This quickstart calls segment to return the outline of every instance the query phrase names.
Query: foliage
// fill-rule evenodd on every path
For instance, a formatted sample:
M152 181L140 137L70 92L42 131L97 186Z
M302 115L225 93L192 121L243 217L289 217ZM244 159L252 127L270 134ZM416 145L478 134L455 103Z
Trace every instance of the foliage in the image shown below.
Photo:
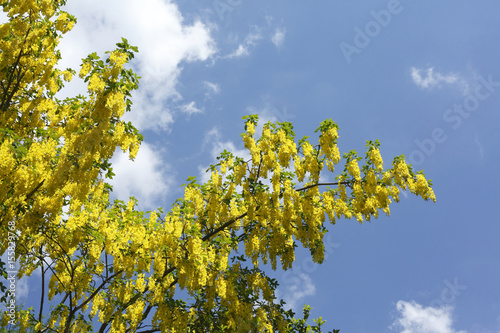
M56 47L61 36L72 28L77 19L60 9L64 1L48 0L5 1L1 4L9 19L0 29L0 184L1 254L14 244L19 268L18 278L41 271L41 298L39 307L15 311L16 329L20 331L55 332L108 332L241 331L320 332L324 321L319 318L312 327L307 324L310 309L305 307L302 319L296 319L275 296L277 281L266 276L258 265L270 263L273 268L291 269L298 243L309 249L315 263L323 262L326 216L331 223L342 217L368 221L382 210L388 216L390 202L399 200L400 190L407 190L427 200L435 198L429 183L422 173L415 174L402 156L395 158L391 168L384 169L378 142L369 141L364 160L354 150L344 155L344 167L334 182L320 183L320 174L325 167L333 174L342 159L337 147L338 127L331 119L320 123L318 144L314 145L306 138L296 141L292 123L267 123L258 137L254 132L259 118L254 115L245 118L245 132L241 135L249 156L236 156L225 150L209 170L212 178L202 185L192 177L185 186L185 196L177 200L169 211L142 212L135 209L137 200L109 202L110 187L104 180L113 176L110 160L116 148L120 147L134 158L142 138L133 125L122 120L123 113L131 109L130 93L138 87L138 76L125 67L137 50L124 39L103 61L94 53L83 60L79 75L88 85L87 95L58 100L57 93L76 72L70 69L62 71L55 67L60 57ZM2 325L8 327L10 316L5 312Z

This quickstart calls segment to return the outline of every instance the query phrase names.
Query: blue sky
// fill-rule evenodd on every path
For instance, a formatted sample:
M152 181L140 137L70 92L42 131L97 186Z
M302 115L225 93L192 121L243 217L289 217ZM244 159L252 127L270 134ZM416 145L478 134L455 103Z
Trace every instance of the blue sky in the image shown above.
M410 195L391 207L391 215L362 225L353 220L342 220L329 227L326 261L320 266L312 264L307 253L299 250L294 271L270 273L282 281L279 293L298 311L305 302L313 307L313 316L323 316L329 329L338 328L343 332L458 333L500 333L500 241L498 175L500 136L500 19L500 3L492 0L394 1L317 1L301 2L233 0L197 1L69 0L67 10L78 17L78 25L61 41L62 67L78 68L81 58L95 51L102 55L124 37L140 51L133 66L143 78L141 88L134 97L134 110L126 116L139 127L146 139L135 162L120 154L115 159L115 194L122 199L135 194L144 210L168 206L183 193L180 186L188 176L204 177L202 173L223 149L242 152L243 115L257 112L264 121L293 121L297 136L311 135L323 119L331 118L338 123L342 153L352 149L363 151L365 140L380 139L383 158L388 166L395 155L405 154L407 160L433 180L438 203L429 203ZM62 94L73 95L84 91L83 82L73 81ZM24 284L26 292L35 286Z

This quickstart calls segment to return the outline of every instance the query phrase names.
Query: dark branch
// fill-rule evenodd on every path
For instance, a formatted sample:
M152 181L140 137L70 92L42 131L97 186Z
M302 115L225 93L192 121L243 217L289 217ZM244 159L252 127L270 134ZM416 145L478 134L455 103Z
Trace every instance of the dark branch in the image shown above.
M309 189L310 188L316 187L319 186L324 186L343 185L348 185L352 183L351 181L343 181L341 182L322 183L319 183L306 186L302 188L296 189L297 192Z

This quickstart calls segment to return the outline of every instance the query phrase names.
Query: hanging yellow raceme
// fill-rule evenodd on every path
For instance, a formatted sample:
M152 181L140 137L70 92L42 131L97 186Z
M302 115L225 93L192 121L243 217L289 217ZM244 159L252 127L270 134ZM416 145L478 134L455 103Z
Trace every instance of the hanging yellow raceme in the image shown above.
M267 123L256 137L257 115L247 116L242 137L249 159L224 151L210 170L210 180L203 185L189 178L183 196L167 211L140 212L136 208L136 200L109 202L110 186L104 181L113 175L110 160L117 147L129 152L130 158L135 158L142 138L135 128L120 118L131 107L130 94L138 85L138 77L126 66L138 50L123 39L104 61L94 53L84 59L77 76L87 82L86 95L59 101L56 93L78 72L55 69L59 56L57 45L62 35L71 30L77 19L59 8L63 1L51 0L6 1L3 7L10 21L0 26L0 188L1 254L8 248L8 235L16 238L16 257L20 266L18 277L32 275L38 268L48 283L43 316L31 309L17 311L15 322L20 331L86 332L98 322L96 330L114 332L136 331L146 327L164 332L211 331L245 332L284 331L295 323L275 298L276 285L258 266L269 262L273 268L291 269L295 258L295 248L299 243L310 250L314 262L321 263L324 258L324 238L327 218L332 224L341 218L355 218L360 222L379 216L379 211L389 214L390 203L399 201L400 190L408 190L426 200L436 201L431 184L422 173L415 173L402 156L393 159L392 168L384 169L378 142L368 141L365 161L353 151L345 154L343 162L337 145L340 130L332 120L326 120L320 125L318 143L305 139L297 140L291 123ZM331 182L320 182L322 172L330 172ZM5 312L2 327L9 325L10 319Z

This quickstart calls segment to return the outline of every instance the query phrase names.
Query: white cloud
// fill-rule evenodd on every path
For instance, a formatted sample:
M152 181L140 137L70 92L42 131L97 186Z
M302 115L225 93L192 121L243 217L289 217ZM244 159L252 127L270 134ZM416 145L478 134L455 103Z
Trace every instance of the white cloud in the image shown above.
M245 56L249 56L252 48L258 45L258 42L264 38L263 36L269 36L271 28L275 31L271 35L270 39L273 44L279 49L284 43L286 34L286 30L283 28L273 28L269 25L272 23L268 19L268 26L266 27L252 26L252 32L246 35L244 41L239 43L236 49L230 53L221 58L235 58ZM239 39L234 36L230 36L230 41L231 39L233 43Z
M203 150L206 150L207 145L211 146L210 151L211 157L214 161L225 149L231 152L236 156L241 157L245 159L250 159L251 157L247 149L238 149L234 143L230 141L222 141L222 135L218 129L215 127L209 131L205 137L202 147Z
M205 94L205 95L207 98L211 98L212 96L217 94L220 93L221 90L219 85L208 81L203 81L204 85L207 91Z
M200 165L198 167L199 176L198 183L203 184L207 183L210 179L211 175L210 172L207 172L208 166L204 166Z
M268 122L274 122L279 121L279 120L274 112L276 109L272 108L269 104L267 104L262 108L258 109L260 108L252 107L254 106L247 107L247 114L257 114L259 118L258 123L255 129L255 138L259 138L261 135L263 129L263 125L267 123Z
M245 56L249 55L248 47L243 45L244 44L240 44L237 49L233 52L226 56L226 58L232 58L236 57Z
M245 39L245 44L250 45L252 46L257 44L257 41L261 40L262 38L261 32L260 31L261 29L257 27L254 28L255 31L248 34Z
M86 57L89 53L96 52L101 55L106 51L114 48L116 43L121 41L122 36L128 39L129 44L139 46L139 52L132 62L141 78L141 90L134 92L134 111L126 116L140 129L166 129L173 121L172 111L164 107L166 101L183 99L175 88L182 70L181 63L207 60L217 51L209 28L198 19L190 25L186 25L177 5L170 0L147 0L143 1L125 0L89 0L67 2L66 10L78 17L78 23L73 30L64 37L60 45L63 58L59 67L78 68L81 58ZM75 84L75 92L86 88L82 82Z
M428 68L425 72L426 74L424 78L421 73L423 70L412 67L411 70L411 75L413 80L418 87L425 88L431 88L437 85L442 82L447 83L455 83L458 79L457 74L450 74L446 76L439 73L434 73L434 68Z
M28 297L29 291L29 278L27 277L25 277L17 281L16 286L16 297L19 299L25 299Z
M286 30L284 29L276 29L276 30L271 40L276 47L279 48L283 45L285 38Z
M404 333L467 333L464 331L456 331L453 327L452 312L452 308L448 306L438 307L425 307L413 301L411 302L399 301L396 306L399 313L399 318L392 324L391 328L397 329L397 332Z
M134 161L129 160L128 153L117 152L112 161L113 171L116 175L110 183L113 185L113 193L119 200L128 201L129 196L133 196L137 198L141 207L149 209L154 209L162 205L162 198L168 194L169 187L175 182L169 166L161 157L162 153L152 145L143 142Z
M223 141L222 136L218 129L214 127L206 134L204 141L202 145L202 150L209 150L212 159L215 163L217 157L225 150L229 151L235 156L243 158L245 160L249 160L251 157L247 149L239 149L233 142L229 141ZM199 165L198 168L200 175L200 179L201 183L207 182L210 178L210 173L205 172L209 166L205 166Z
M299 303L306 297L310 296L314 296L316 293L316 288L310 277L303 273L299 273L301 274L294 275L294 278L289 280L293 281L291 284L281 285L278 291L279 292L278 299L283 299L286 304L286 308L295 310L299 312L303 304Z
M482 144L479 139L479 135L477 133L475 136L475 142L478 150L479 156L480 154L481 159L484 159L485 155L484 148Z
M244 42L241 45L240 43L237 49L231 53L223 57L226 58L233 58L237 57L246 56L250 54L249 48L256 46L258 41L262 39L262 36L259 28L256 27L254 32L249 33L245 38Z
M427 89L442 88L443 84L450 85L454 86L460 90L465 94L467 93L469 88L467 82L460 75L453 73L448 74L444 75L438 72L435 72L433 66L426 69L418 69L414 67L411 67L411 76L414 83L419 87L423 89Z
M266 102L263 107L257 107L251 106L247 107L246 112L248 114L258 114L259 118L258 126L256 128L256 137L260 137L261 131L262 133L263 125L269 121L272 122L291 122L296 116L288 112L285 105L281 110L277 108Z
M2 11L0 13L0 24L4 24L4 23L8 22L8 18L7 13L6 13Z
M197 113L201 113L203 111L195 106L195 102L194 101L187 104L181 106L181 111L190 115Z

